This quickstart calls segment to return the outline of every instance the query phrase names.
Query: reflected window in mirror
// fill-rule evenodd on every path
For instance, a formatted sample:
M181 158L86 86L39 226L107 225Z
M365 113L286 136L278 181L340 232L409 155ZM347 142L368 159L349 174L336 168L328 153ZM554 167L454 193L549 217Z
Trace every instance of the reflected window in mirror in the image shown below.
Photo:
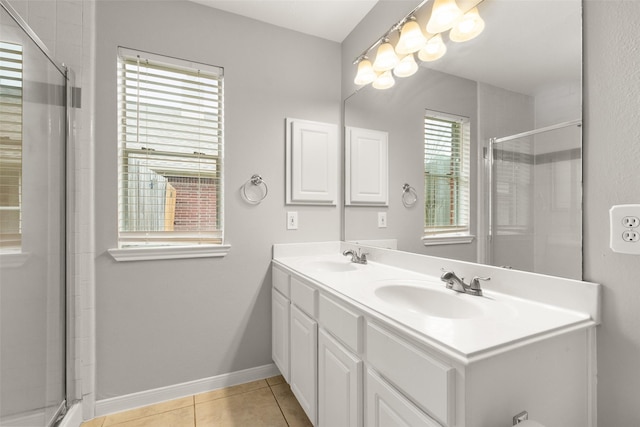
M22 243L22 186L23 108L23 74L22 70L23 54L23 48L19 45L0 41L0 106L0 120L2 124L0 128L0 252L11 252L20 250Z
M424 239L425 243L439 241L443 238L463 236L468 237L470 233L470 122L468 118L434 111L426 110L424 120L424 148L425 212Z

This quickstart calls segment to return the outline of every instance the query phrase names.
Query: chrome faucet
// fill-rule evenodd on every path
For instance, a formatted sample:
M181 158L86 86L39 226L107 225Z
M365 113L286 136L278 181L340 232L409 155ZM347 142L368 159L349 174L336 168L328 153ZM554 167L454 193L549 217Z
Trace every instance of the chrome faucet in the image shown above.
M344 257L350 255L351 257L351 262L357 263L360 264L367 264L367 253L362 253L360 248L359 247L356 253L354 250L345 250L343 253Z
M482 296L482 290L480 285L480 281L487 281L491 279L488 277L485 278L476 276L471 280L470 284L466 284L464 281L464 278L460 278L452 271L447 271L443 268L443 273L441 276L441 280L445 282L448 289L451 289L457 292L466 293L471 295Z

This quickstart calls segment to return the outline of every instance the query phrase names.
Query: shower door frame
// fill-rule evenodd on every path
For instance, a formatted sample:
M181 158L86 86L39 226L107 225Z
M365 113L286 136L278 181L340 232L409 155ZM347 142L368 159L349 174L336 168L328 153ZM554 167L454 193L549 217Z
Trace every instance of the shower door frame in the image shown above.
M486 204L480 196L478 199L479 211L481 214L479 223L483 230L480 234L485 237L481 241L478 250L478 261L479 263L492 265L493 258L492 253L493 238L495 233L494 214L494 151L497 144L560 129L572 126L582 127L582 119L575 119L540 128L503 137L495 137L489 138L488 146L484 154L480 157L485 163L484 168L481 168L486 178L485 183L481 185L480 194L486 191L489 196Z
M55 59L47 47L35 32L17 12L7 0L0 0L0 5L32 41L46 58L60 73L64 81L65 122L63 147L65 151L62 156L62 185L61 192L64 209L61 227L61 246L64 257L61 280L63 308L64 314L63 336L64 341L63 345L65 362L64 377L65 390L58 409L48 423L53 426L63 418L73 400L73 393L74 379L72 375L74 371L74 365L72 357L74 350L71 339L74 335L72 314L70 308L74 307L72 298L70 273L73 267L73 256L72 239L69 238L68 231L73 229L72 217L73 207L69 196L72 185L72 180L68 171L73 162L71 155L73 138L74 122L73 116L75 75L72 70L63 63Z

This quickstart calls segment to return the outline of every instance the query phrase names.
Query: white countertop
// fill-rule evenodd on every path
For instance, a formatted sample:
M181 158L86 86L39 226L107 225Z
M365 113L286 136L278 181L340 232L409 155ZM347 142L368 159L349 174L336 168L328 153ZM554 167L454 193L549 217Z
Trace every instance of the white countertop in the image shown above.
M568 309L485 289L483 296L475 296L448 290L438 276L428 275L372 261L365 265L351 263L348 258L336 253L330 254L295 256L275 256L275 263L308 280L328 292L342 297L347 302L366 312L371 316L403 329L458 360L464 363L534 341L578 329L590 327L597 324L588 313ZM430 295L460 304L468 308L473 315L438 315L437 311L426 314L408 298L399 305L389 300L388 288L381 289L388 285L429 289Z

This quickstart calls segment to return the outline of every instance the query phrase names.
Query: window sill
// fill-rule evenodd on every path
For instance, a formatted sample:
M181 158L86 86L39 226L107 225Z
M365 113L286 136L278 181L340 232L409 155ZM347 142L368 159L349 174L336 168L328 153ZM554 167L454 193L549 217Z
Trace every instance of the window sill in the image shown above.
M438 235L434 236L426 236L422 237L423 244L426 246L439 245L464 244L468 244L473 242L475 240L475 236L471 235Z
M25 252L12 252L0 252L0 268L15 268L20 267L25 264L31 253Z
M178 259L223 257L227 255L231 247L230 245L195 245L191 246L178 246L146 247L113 248L108 250L109 254L118 262L138 261Z

